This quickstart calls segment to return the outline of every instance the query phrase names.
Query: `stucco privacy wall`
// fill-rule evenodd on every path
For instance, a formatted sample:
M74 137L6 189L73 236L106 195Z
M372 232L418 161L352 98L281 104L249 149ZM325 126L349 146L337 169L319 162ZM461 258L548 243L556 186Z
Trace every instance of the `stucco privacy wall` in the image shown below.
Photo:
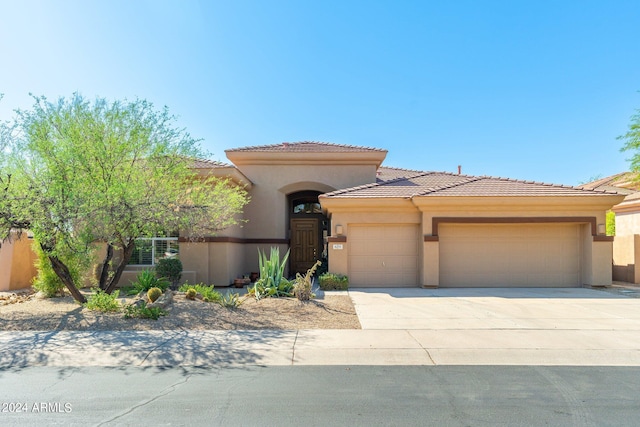
M627 197L624 202L614 207L615 217L615 227L616 235L613 247L613 279L633 283L640 283L640 268L637 267L640 260L640 204L636 193Z
M623 281L631 283L640 283L640 233L633 235L624 235L620 236L616 235L613 247L613 280L619 281Z
M36 260L36 256L32 249L33 240L29 239L24 235L19 239L13 236L11 240L4 241L0 247L0 291L6 291L31 287L32 278L36 276L36 270L34 264Z
M480 218L498 218L497 222L522 221L522 230L527 230L527 217L533 223L543 218L551 225L556 217L561 224L573 225L581 236L576 241L579 246L579 284L594 285L607 285L611 283L611 266L612 246L611 239L593 237L594 225L605 224L605 211L621 197L615 196L596 199L587 197L417 197L411 199L386 198L368 199L334 199L321 197L322 205L331 212L333 229L329 247L329 270L349 275L349 231L352 226L367 224L412 224L419 223L422 231L416 238L420 240L419 285L433 287L440 286L441 270L441 258L439 237L433 235L434 218L467 218L471 221ZM338 224L344 232L338 237L335 231ZM343 249L335 249L334 243ZM565 222L573 217L573 222ZM579 218L589 218L588 222Z

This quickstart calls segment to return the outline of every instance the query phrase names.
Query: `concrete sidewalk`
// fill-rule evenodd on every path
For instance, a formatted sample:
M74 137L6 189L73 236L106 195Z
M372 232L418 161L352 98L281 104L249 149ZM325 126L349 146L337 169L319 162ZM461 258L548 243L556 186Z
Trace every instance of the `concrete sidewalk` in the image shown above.
M558 365L581 366L640 366L640 300L588 289L363 289L350 291L363 330L236 331L18 332L0 332L0 368L35 366L233 366L260 365Z

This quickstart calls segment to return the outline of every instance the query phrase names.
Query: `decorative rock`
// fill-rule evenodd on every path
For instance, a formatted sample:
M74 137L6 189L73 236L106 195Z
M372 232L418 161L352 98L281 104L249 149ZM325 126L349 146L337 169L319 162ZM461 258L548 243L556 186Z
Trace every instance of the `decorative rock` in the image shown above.
M173 292L170 290L168 290L154 302L152 303L148 303L147 306L149 308L157 307L165 309L166 308L173 302Z

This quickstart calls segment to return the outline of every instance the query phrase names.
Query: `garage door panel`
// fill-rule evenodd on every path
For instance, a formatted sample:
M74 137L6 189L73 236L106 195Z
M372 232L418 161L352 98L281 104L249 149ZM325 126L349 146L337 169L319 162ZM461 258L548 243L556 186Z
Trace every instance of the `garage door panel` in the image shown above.
M580 285L581 252L579 226L575 224L552 224L488 225L483 224L463 225L453 225L445 224L440 227L440 286L447 287L501 286L508 287L526 287L530 286L553 287L571 287Z
M350 287L370 287L417 286L418 278L418 255L419 231L417 225L402 225L398 224L367 226L350 224L348 229L349 269Z

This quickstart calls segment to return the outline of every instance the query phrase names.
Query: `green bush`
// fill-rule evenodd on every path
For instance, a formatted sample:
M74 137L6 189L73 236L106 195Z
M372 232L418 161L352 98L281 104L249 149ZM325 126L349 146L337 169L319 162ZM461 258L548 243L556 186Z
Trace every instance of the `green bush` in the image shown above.
M606 235L611 236L615 236L615 213L612 211L608 211L606 214Z
M143 318L157 320L160 316L164 316L168 312L159 307L147 307L146 303L143 300L139 306L134 304L125 306L124 311L124 317L128 319L129 318Z
M183 269L183 266L181 262L178 258L163 258L158 261L156 268L156 276L168 280L171 284L172 288L176 288L180 280Z
M148 290L154 287L160 288L163 292L169 287L169 283L166 279L162 278L158 278L154 272L150 270L143 270L138 273L135 281L126 291L128 295L136 295L142 292L148 292Z
M106 294L103 290L95 288L94 291L95 293L87 298L87 302L83 305L88 309L93 311L108 312L116 312L120 311L121 307L117 300L119 293L118 289L111 294Z
M331 273L326 273L319 276L319 283L320 289L325 290L347 290L349 283L348 277L344 275Z
M281 261L278 247L272 247L269 259L263 252L258 249L259 261L259 268L260 278L256 281L254 286L249 289L249 294L254 296L258 300L265 297L288 297L293 296L293 283L284 278L284 272L287 260L289 256L289 250L285 255Z
M219 292L214 290L214 285L209 285L209 286L202 284L188 285L190 284L183 284L178 290L182 292L186 292L192 288L198 293L202 296L202 300L206 302L220 302L222 298L222 294Z
M52 297L62 295L66 286L63 283L52 268L50 260L37 243L33 245L37 258L35 264L37 270L37 274L32 281L33 288L37 291L41 292L47 297ZM82 268L82 264L69 256L65 256L63 259L68 268L74 283L78 284L80 280Z

